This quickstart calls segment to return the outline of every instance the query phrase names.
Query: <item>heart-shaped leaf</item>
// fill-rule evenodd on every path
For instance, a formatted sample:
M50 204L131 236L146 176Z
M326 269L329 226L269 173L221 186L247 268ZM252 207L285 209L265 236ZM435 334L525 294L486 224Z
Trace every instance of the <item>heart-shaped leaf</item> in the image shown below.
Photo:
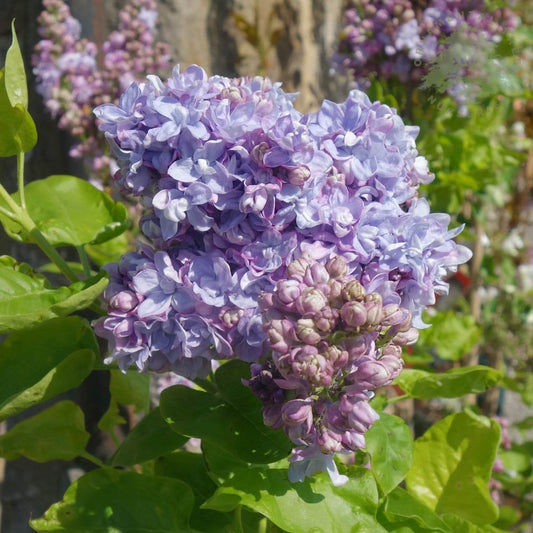
M86 181L69 175L53 175L41 180L32 181L25 188L25 196L28 213L38 228L53 246L96 244L112 239L125 231L129 225L126 209L121 203L115 202L105 193L99 190ZM0 217L7 233L13 238L19 240L27 240L18 224L5 217ZM19 196L16 192L12 197L19 203Z
M83 453L90 436L85 429L83 412L77 405L70 401L62 401L36 415L17 424L5 434L0 436L0 456L10 460L23 456L37 462L44 462L58 459L71 460Z
M490 524L498 518L498 509L490 495L488 484L500 439L500 425L495 421L465 411L448 416L434 425L421 437L415 441L413 465L406 478L408 492L438 514L447 513L455 514L478 525Z
M249 376L248 365L239 361L230 361L219 368L215 376L219 391L215 394L195 390L179 385L167 388L161 394L160 406L163 417L177 433L213 442L241 460L253 463L266 463L275 461L288 455L292 445L281 431L275 431L264 425L261 412L261 405L258 399L242 384L241 379Z
M185 483L169 477L140 475L136 473L111 469L98 469L81 477L68 488L64 495L63 500L51 506L42 517L29 523L36 532L120 532L139 533L143 532L174 533L186 533L190 531L189 518L194 502L192 491Z
M456 368L443 373L433 373L421 370L411 369L405 369L394 382L412 398L422 399L459 397L471 393L478 394L497 384L503 376L500 371L486 366L477 365L468 367Z

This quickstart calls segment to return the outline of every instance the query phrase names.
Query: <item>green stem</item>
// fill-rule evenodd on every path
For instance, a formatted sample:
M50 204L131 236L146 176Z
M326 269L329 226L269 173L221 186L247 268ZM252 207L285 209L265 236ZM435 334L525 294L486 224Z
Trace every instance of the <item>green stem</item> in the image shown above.
M17 177L18 189L20 201L20 205L23 210L26 211L25 193L24 186L24 152L20 150L17 156Z
M84 248L82 244L81 246L76 246L77 251L86 276L89 277L91 276L91 270L89 262L88 257Z
M75 282L80 280L59 254L40 231L25 209L18 205L1 184L0 186L0 195L12 212L10 218L20 225L31 241L38 245L47 256L59 269L70 282Z
M2 214L11 220L15 221L16 223L16 216L10 211L1 206L0 207L0 213Z
M236 532L238 533L242 533L244 532L242 522L242 506L238 505L235 510L234 513L234 517L233 524Z
M97 466L103 468L107 466L98 458L90 453L86 451L85 451L79 455Z
M408 394L404 394L402 395L387 399L387 403L390 404L396 403L396 402L411 398Z
M34 243L38 245L39 247L47 256L59 269L64 276L71 282L76 282L80 280L70 268L64 259L59 254L56 250L48 241L29 217L28 219L33 227L32 229L28 230L26 226L22 224L24 228Z

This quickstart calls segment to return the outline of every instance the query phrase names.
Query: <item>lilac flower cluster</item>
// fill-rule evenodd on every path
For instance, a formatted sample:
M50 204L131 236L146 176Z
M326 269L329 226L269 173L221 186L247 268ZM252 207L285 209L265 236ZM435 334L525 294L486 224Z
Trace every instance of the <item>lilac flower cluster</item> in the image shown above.
M32 61L37 81L37 90L43 97L46 107L53 117L58 119L58 126L80 141L69 151L72 157L83 159L97 185L108 180L110 160L108 146L96 127L92 108L105 102L118 101L119 96L133 80L151 73L163 72L169 68L168 45L154 42L155 24L157 17L154 0L133 0L119 13L119 26L102 45L102 65L99 60L99 48L97 44L81 38L81 23L71 15L68 5L62 0L43 0L44 10L39 17L39 31L42 38L36 46Z
M107 103L94 110L120 166L115 178L122 191L139 196L147 211L140 222L141 233L151 243L125 255L118 264L109 265L110 283L104 294L109 315L99 320L95 330L109 341L109 361L117 361L122 370L134 364L141 370L172 371L193 379L209 372L213 360L234 357L256 364L254 372L272 371L273 379L292 384L291 396L273 380L280 401L299 399L284 409L305 405L307 425L286 431L320 453L299 464L323 463L329 468L335 451L362 446L362 435L374 417L366 402L369 391L393 378L401 367L400 346L416 337L414 328L423 327L421 311L435 302L435 294L447 292L446 274L471 257L469 251L452 240L462 229L448 230L449 216L430 213L427 201L417 198L417 187L434 179L414 144L419 128L405 126L394 110L353 90L341 105L326 100L318 112L304 115L293 108L293 97L267 79L210 77L197 65L181 72L177 66L167 84L153 76L128 88L117 105ZM332 399L334 408L324 402L305 403L304 394L321 390ZM319 429L314 422L327 412L328 421Z
M340 35L337 52L332 59L334 69L341 71L352 71L357 82L364 84L365 80L376 76L383 79L397 78L403 83L410 81L418 83L427 72L430 64L445 47L445 39L460 29L468 33L473 40L500 41L502 33L512 31L519 21L508 6L488 11L486 3L481 0L433 0L422 2L387 0L376 2L368 0L349 0L344 16L345 25Z
M272 355L265 363L252 365L252 378L246 383L262 401L265 425L282 429L297 446L293 451L289 476L294 481L301 481L315 468L330 471L335 485L344 482L344 477L337 474L333 457L335 453L355 451L365 447L364 433L378 417L368 403L375 389L391 383L402 369L402 346L416 342L419 331L411 326L411 313L396 303L386 303L379 292L366 292L362 284L352 275L347 275L347 265L343 256L336 256L324 267L321 263L301 258L288 265L287 279L278 281L273 293L264 294L260 301Z

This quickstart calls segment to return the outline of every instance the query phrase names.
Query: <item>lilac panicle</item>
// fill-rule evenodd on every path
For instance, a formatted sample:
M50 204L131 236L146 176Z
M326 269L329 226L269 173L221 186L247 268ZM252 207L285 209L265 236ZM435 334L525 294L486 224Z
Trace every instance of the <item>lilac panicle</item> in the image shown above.
M339 35L337 51L332 58L333 70L351 73L360 87L365 87L371 78L386 79L396 79L403 83L418 85L427 74L436 58L450 46L450 37L456 32L464 32L469 41L488 44L500 42L503 33L513 31L519 22L511 6L492 8L482 0L429 0L415 2L411 0L390 1L348 0L344 14L344 26ZM448 92L460 106L466 96L460 88L464 83L449 84ZM468 76L472 75L471 66L465 65L456 67L453 72L453 78L468 82Z
M161 73L169 69L168 45L155 42L155 23L157 19L156 4L154 0L132 0L120 11L118 27L99 48L97 44L81 37L81 23L71 15L68 5L62 0L43 0L44 10L38 18L41 39L36 45L32 59L33 71L37 79L37 90L43 98L46 107L52 116L57 119L59 128L67 131L78 141L69 152L72 157L83 159L97 186L108 182L110 162L109 149L103 135L97 129L92 109L106 102L118 101L120 94L135 80L152 73Z
M263 303L262 308L266 333L269 338L284 338L272 346L272 357L261 367L257 367L247 384L263 403L266 424L276 428L281 427L297 447L293 452L291 478L300 479L309 467L312 471L317 464L329 464L326 458L340 452L351 452L365 446L364 434L378 417L368 403L376 388L390 384L402 370L401 346L411 340L402 333L411 329L411 312L395 303L386 304L377 319L375 314L369 320L365 305L383 301L380 293L350 291L358 282L352 275L337 275L347 270L343 257L337 255L333 278L319 263L309 261L303 277L296 265L289 269L289 279L277 281L271 303ZM276 295L288 282L303 279L315 286L313 296L320 292L319 305L307 308L305 290L296 296L290 310ZM330 297L327 287L332 279L341 284L342 298ZM318 324L324 314L331 317L328 330L322 330ZM320 333L299 334L299 325L304 321L308 330ZM278 316L283 316L284 327L280 328ZM266 385L273 394L263 394ZM312 275L318 270L324 275ZM335 473L332 479L340 483Z
M389 384L402 369L401 346L416 341L422 310L448 289L445 276L470 257L469 250L453 241L462 228L448 230L449 216L430 213L427 202L416 195L419 185L434 179L414 142L419 129L405 125L394 110L353 90L342 104L326 101L317 112L303 115L293 107L294 95L285 93L279 85L261 77L232 79L208 75L195 64L182 72L177 66L166 83L154 76L130 85L117 104L103 104L94 111L117 159L116 185L125 193L138 197L146 211L139 228L148 244L109 267L110 283L104 294L109 314L97 322L95 331L109 341L109 361L117 361L122 370L134 364L141 370L173 371L190 378L207 374L213 360L236 357L252 363L248 386L261 400L266 425L284 429L295 444L290 475L295 480L321 467L328 470L337 484L343 481L332 461L335 454L364 447L364 433L377 417L367 403L375 388Z

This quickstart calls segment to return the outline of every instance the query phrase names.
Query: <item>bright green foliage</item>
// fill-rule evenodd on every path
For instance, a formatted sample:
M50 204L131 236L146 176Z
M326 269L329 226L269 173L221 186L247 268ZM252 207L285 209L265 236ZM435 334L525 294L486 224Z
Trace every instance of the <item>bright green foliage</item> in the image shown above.
M383 504L381 516L380 516L382 525L386 526L388 531L396 531L402 528L406 528L406 531L452 533L452 531L442 519L434 512L402 488L398 487L388 495Z
M111 466L129 466L147 461L167 454L180 448L188 439L174 432L162 417L158 407L144 417L133 429L127 436L113 456L110 461Z
M51 506L42 517L29 523L36 532L57 532L80 533L84 532L173 533L185 533L191 531L188 522L194 501L192 490L181 481L166 477L141 475L136 473L109 469L101 469L86 474L71 485L67 490L62 501Z
M212 442L240 459L254 463L269 463L288 456L292 445L281 431L274 431L264 425L261 412L261 403L241 382L241 378L249 377L248 365L239 361L230 361L220 367L215 375L215 380L218 388L216 393L203 392L178 385L164 390L161 396L160 406L163 417L177 433L193 437L200 437L208 443Z
M26 79L23 60L16 35L13 20L12 25L12 43L6 54L5 67L0 70L0 157L7 157L30 151L37 141L37 134L34 122L27 110L28 96Z
M78 317L70 317L51 320L32 329L10 335L0 347L0 420L4 419L80 384L92 369L98 348L94 334L88 323Z
M23 59L17 38L15 28L14 19L11 24L12 36L12 43L6 54L5 63L5 85L8 98L13 107L19 105L26 109L28 105L28 97L27 84Z
M52 288L46 279L41 275L34 273L28 265L16 262L13 258L3 255L0 259L0 333L5 333L22 330L36 325L46 320L67 315L77 310L87 308L103 290L109 281L102 275L75 283L67 287Z
M392 490L403 480L411 465L413 452L413 439L409 428L401 418L385 413L380 413L380 419L375 422L365 435L366 447L371 457L371 466L378 485L383 493L387 494Z
M465 411L447 417L433 425L426 433L415 442L413 465L406 478L408 492L438 514L451 513L479 525L492 524L498 517L498 510L489 493L488 484L500 439L500 428L496 421Z
M31 418L21 421L6 433L0 436L0 456L10 460L23 456L37 462L44 462L57 459L71 460L83 453L90 436L85 430L84 417L83 413L77 405L70 401L61 401Z
M356 532L377 533L386 532L375 519L378 502L377 488L371 472L363 468L351 467L347 472L350 479L347 484L341 487L333 487L329 478L325 473L316 476L311 480L307 479L301 483L291 483L287 476L287 462L283 462L266 466L255 466L236 472L234 476L218 489L215 494L204 504L205 508L228 512L239 505L243 505L265 516L280 528L290 533L341 533Z
M490 367L479 365L459 368L449 370L443 373L431 373L426 371L406 368L394 383L403 389L406 394L412 398L422 399L459 397L471 393L481 393L496 385L502 377L502 373Z
M420 330L420 334L415 349L417 352L424 351L430 351L440 359L446 360L457 361L469 353L479 340L481 331L473 315L461 314L451 310L439 312L429 320L432 327Z
M121 203L114 202L109 196L82 179L66 175L57 175L32 182L25 187L26 203L29 215L52 246L95 244L107 241L124 232L129 225L126 209ZM14 239L27 241L28 237L19 225L5 217L0 216L7 233ZM19 193L11 195L15 201L19 202Z

